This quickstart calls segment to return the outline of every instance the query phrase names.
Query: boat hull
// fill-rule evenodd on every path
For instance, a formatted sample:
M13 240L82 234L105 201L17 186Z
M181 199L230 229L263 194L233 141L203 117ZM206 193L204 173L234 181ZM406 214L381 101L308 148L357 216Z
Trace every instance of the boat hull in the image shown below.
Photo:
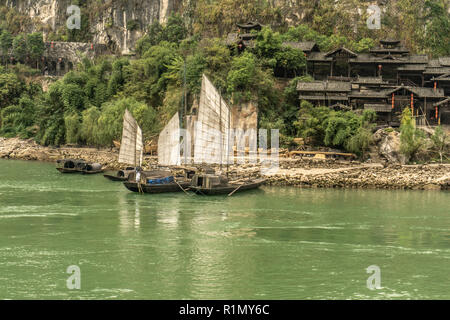
M82 172L77 169L73 168L74 169L70 168L56 168L59 172L64 173L77 173Z
M193 191L198 194L203 195L218 195L229 194L235 191L235 193L255 189L262 185L266 180L264 179L256 179L258 180L254 180L250 183L247 183L239 187L239 185L229 185L221 187L207 188L191 186L189 190Z
M123 182L128 180L127 179L126 177L120 177L113 175L104 174L103 176L108 179L112 181L119 181Z
M91 170L93 171L83 170L82 173L85 174L96 174L104 172L104 170L102 169L100 170Z
M142 192L151 194L160 193L176 192L180 192L182 191L180 185L183 189L187 189L189 187L190 183L191 182L180 182L179 181L180 187L177 183L173 182L174 183L160 184L151 185L147 184L141 184L141 188ZM124 182L124 186L129 190L133 192L139 192L138 184L135 182Z
M101 173L104 171L103 169L101 170L90 171L77 169L78 168L56 168L59 172L64 173L75 173L90 174L94 174Z

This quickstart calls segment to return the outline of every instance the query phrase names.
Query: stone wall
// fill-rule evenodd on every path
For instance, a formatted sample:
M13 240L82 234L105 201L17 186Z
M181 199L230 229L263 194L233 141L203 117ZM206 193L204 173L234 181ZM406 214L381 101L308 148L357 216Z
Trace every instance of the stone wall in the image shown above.
M91 59L98 55L108 53L109 52L105 44L101 44L71 42L62 42L52 41L45 43L45 49L42 60L42 68L46 75L63 75L73 68L77 63L81 62L83 57L91 58Z

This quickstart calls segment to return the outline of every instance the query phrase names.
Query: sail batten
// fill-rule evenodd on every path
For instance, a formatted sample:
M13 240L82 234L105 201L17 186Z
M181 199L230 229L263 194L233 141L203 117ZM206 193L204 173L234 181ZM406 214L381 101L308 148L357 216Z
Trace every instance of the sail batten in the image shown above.
M198 120L195 127L194 162L198 164L203 163L214 163L219 164L226 163L229 150L228 145L230 110L227 104L218 91L207 77L203 74L198 116Z
M158 163L161 165L180 165L180 131L179 116L178 111L171 119L167 125L163 129L160 133L158 140Z
M119 154L118 162L121 163L137 166L142 166L143 150L143 146L142 131L137 122L127 108L124 113L123 126L122 137L120 149Z

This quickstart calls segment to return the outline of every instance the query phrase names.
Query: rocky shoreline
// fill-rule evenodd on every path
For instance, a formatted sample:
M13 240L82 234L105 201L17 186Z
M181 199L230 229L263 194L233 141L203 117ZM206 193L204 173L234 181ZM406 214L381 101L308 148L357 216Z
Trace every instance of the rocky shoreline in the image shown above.
M350 188L383 189L437 190L449 189L450 181L450 164L404 165L393 165L377 163L365 163L342 161L306 159L288 159L280 158L279 169L265 176L269 185L284 186L293 186L313 188ZM10 159L54 162L58 159L67 158L82 158L87 161L101 163L108 171L125 167L117 162L118 152L117 148L105 148L73 147L65 146L57 148L41 146L31 139L8 138L0 138L0 158ZM243 164L230 166L231 175L243 177L256 177L261 176L260 165ZM144 167L153 168L157 166L157 158L153 156L144 156Z

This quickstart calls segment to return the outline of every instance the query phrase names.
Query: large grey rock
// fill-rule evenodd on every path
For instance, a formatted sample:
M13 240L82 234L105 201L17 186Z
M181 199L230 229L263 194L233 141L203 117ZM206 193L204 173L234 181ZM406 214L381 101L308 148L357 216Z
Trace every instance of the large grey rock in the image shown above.
M381 129L374 133L374 140L376 144L378 149L379 155L383 157L390 163L398 163L405 164L406 160L405 156L401 154L400 149L400 133L392 130Z

